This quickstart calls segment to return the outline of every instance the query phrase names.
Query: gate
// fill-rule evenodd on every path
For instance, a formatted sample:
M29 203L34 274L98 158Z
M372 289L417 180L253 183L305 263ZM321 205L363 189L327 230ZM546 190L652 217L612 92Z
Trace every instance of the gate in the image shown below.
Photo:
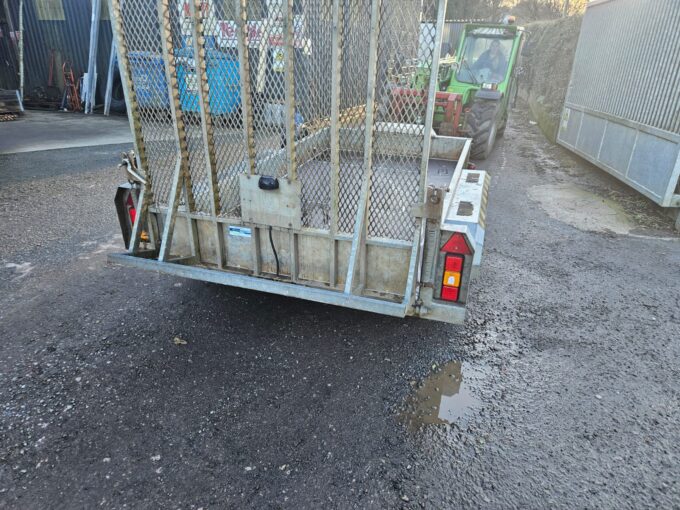
M409 123L395 123L389 95L395 83L408 78L404 69L430 68L439 58L447 0L110 0L138 165L145 177L129 250L132 254L267 277L398 303L395 315L404 315L410 299L426 220L415 215L416 206L424 202L434 103L410 104L400 115ZM433 98L438 76L430 72L429 95Z

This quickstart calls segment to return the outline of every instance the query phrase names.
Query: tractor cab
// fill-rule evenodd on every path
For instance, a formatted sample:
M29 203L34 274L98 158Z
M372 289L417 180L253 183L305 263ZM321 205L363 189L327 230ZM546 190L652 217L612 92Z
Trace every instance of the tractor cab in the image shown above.
M468 25L461 39L455 64L451 69L446 82L446 91L462 94L464 103L468 103L475 91L481 89L488 89L495 90L507 88L507 83L514 66L517 49L520 40L518 27L511 25Z
M467 83L487 83L498 84L504 80L508 69L508 56L512 52L513 38L490 37L485 35L470 35L466 39L461 60L462 66L457 69L456 80Z

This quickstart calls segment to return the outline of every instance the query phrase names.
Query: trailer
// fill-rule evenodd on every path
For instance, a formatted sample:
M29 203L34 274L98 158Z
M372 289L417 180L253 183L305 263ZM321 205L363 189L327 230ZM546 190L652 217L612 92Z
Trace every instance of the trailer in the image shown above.
M407 103L409 123L393 122L394 112L381 108L380 100L391 87L389 70L399 61L413 59L430 64L439 62L447 0L189 0L108 0L135 147L124 159L126 182L118 188L115 201L127 251L109 256L111 263L399 317L414 316L452 323L463 323L473 275L479 270L484 240L489 176L469 163L470 139L438 135L432 130L438 75L431 72L425 101ZM234 56L239 97L224 114L223 92L212 84L221 78L210 71L210 58L221 51ZM143 87L145 76L157 76L158 62L163 62L163 86ZM188 68L192 74L190 88L196 99L190 109L184 103Z

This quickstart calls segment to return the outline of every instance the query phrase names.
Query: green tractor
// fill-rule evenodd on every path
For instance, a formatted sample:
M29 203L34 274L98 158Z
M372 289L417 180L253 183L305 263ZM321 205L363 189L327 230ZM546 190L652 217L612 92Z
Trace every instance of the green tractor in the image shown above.
M480 23L466 24L455 57L442 54L438 68L438 89L435 100L434 130L440 135L465 136L472 139L471 155L475 159L486 159L493 148L496 138L503 135L507 121L509 104L517 89L516 62L523 42L524 30L514 25L514 18L508 17L505 23ZM414 102L424 103L430 74L430 66L420 63L408 78L409 72L401 75L391 90L391 111L398 121L413 122L419 120L412 118L418 110L412 106Z
M458 125L450 125L452 121L438 111L435 120L441 130L459 132L472 139L471 156L476 159L486 159L493 148L496 138L503 135L507 121L509 104L517 89L516 63L523 42L524 30L511 22L515 21L511 17L508 23L500 24L469 24L465 26L456 55L456 64L451 66L448 78L443 80L442 86L446 92L458 95L463 106L464 112Z

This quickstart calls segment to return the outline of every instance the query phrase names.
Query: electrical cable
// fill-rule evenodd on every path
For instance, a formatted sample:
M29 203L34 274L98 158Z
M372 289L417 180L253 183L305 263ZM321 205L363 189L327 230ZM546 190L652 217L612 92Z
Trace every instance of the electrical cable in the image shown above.
M272 232L272 226L269 226L269 238L271 247L275 258L276 264L276 276L279 277L280 271L280 265L278 255L273 241Z

